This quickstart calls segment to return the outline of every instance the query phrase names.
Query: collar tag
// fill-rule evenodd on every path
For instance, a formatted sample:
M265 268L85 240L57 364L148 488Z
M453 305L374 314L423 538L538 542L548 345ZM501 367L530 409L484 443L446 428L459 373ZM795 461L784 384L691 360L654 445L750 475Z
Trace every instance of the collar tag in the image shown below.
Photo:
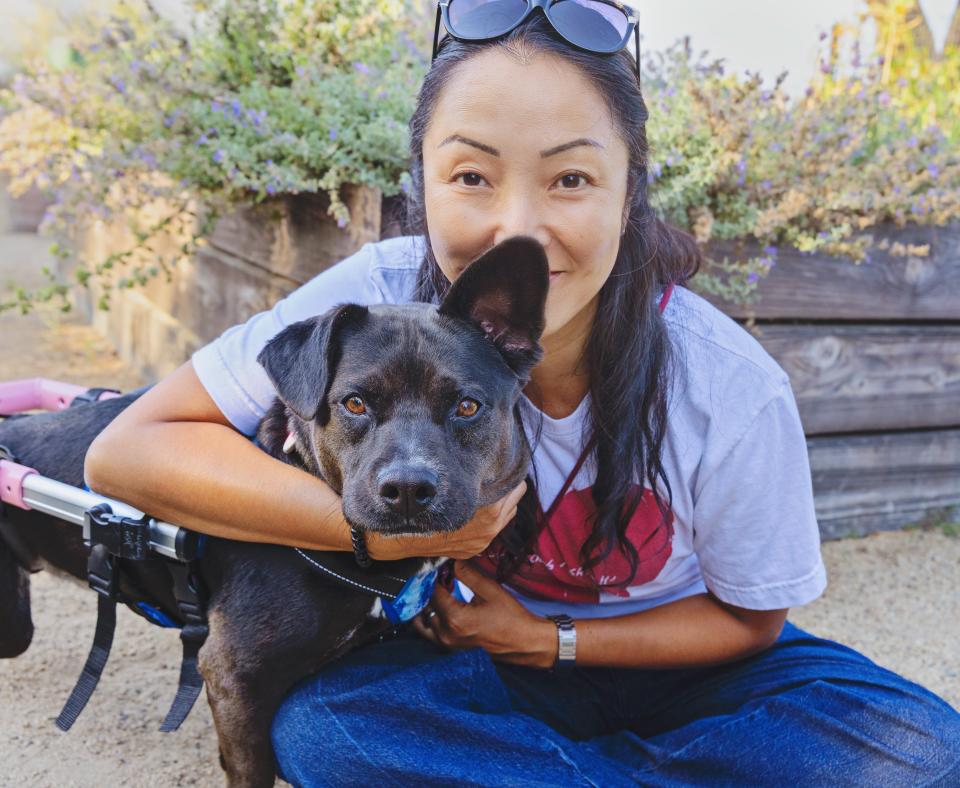
M397 625L411 620L424 609L431 599L438 575L438 569L432 569L413 576L409 578L395 598L391 600L384 597L380 597L384 614L392 624Z

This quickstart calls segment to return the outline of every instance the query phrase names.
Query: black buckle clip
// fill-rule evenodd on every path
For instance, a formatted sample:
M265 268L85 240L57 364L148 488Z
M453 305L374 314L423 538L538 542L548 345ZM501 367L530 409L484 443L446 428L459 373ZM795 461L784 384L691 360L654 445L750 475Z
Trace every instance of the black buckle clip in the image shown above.
M88 585L99 594L110 599L116 599L119 585L119 573L114 563L114 558L104 545L94 545L88 558L87 571Z
M83 532L85 540L92 548L100 544L112 555L124 559L140 561L151 557L151 550L149 538L149 519L145 517L139 520L114 514L109 504L101 503L86 511Z

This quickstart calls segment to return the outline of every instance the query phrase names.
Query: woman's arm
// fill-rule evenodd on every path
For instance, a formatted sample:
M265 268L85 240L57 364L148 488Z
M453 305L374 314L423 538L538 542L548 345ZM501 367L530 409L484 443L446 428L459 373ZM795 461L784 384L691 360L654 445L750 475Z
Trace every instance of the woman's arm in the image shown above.
M741 659L768 648L779 636L788 610L756 611L733 607L708 594L698 594L638 613L603 619L576 619L575 610L569 611L577 630L576 665L647 669L670 669L712 665ZM477 594L469 605L458 601L440 587L436 590L431 604L437 615L420 617L414 624L422 635L451 648L483 647L500 661L542 668L553 667L559 649L556 624L530 612L496 582L469 566L457 562L457 576Z
M84 475L90 489L127 503L155 517L204 533L232 539L291 545L312 549L351 550L349 528L342 516L340 498L325 482L299 469L272 458L231 426L200 382L189 361L126 408L94 441L86 456ZM431 537L370 537L367 544L374 558L391 559L414 555L467 557L481 552L512 517L523 488L518 488L501 501L478 511L473 520L457 532Z

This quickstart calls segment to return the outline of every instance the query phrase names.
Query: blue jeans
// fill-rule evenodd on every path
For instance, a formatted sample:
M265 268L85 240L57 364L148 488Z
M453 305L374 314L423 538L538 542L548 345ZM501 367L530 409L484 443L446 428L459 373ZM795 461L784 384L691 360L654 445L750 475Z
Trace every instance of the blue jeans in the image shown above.
M693 786L960 786L960 714L931 692L881 667L843 645L812 636L788 623L778 641L768 650L739 662L708 668L673 670L578 669L566 680L547 671L496 664L480 649L447 653L412 634L360 649L294 687L274 719L272 738L281 777L298 786L452 786Z

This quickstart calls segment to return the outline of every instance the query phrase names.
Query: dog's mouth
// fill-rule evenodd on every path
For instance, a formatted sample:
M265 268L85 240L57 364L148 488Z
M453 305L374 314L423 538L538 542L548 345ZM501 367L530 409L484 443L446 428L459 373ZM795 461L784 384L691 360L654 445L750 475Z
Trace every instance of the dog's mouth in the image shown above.
M359 516L355 513L348 513L345 506L344 517L352 527L362 531L392 536L411 536L446 533L461 528L467 520L458 523L438 510L426 510L410 517L405 517L378 511L365 511Z

